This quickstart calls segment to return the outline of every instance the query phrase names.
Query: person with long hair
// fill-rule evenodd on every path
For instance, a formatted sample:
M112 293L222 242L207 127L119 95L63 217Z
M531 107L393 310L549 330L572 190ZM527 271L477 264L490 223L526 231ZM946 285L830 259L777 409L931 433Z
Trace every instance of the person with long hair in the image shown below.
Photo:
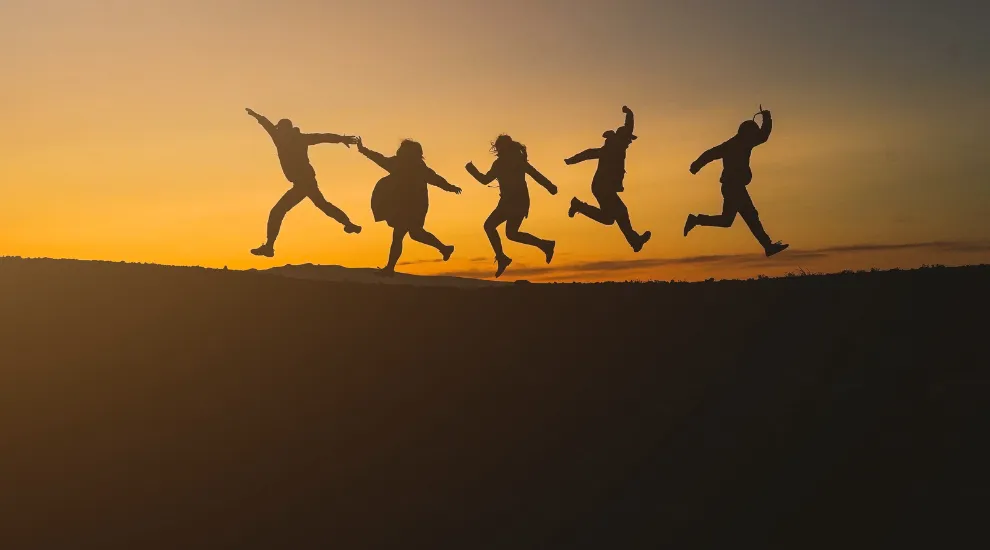
M357 142L355 137L326 133L305 134L288 119L282 119L275 125L267 118L250 109L246 109L247 113L258 121L270 136L276 147L283 173L292 186L275 205L270 212L267 227L267 241L259 247L251 250L252 255L274 257L274 245L286 213L307 197L325 214L343 225L345 233L357 234L361 232L361 227L351 222L347 215L340 209L327 201L319 189L314 169L308 157L308 147L322 143L351 145Z
M395 156L389 157L365 147L359 136L356 142L359 152L388 172L387 176L378 181L372 195L372 210L376 221L385 221L394 231L387 265L380 271L384 275L393 275L402 251L403 240L407 234L414 240L437 249L441 253L443 261L448 261L455 247L446 245L424 228L429 205L428 185L432 185L459 195L462 189L449 183L426 164L422 147L418 142L408 139L401 142Z
M634 252L639 252L652 236L650 230L640 234L633 229L627 207L618 195L624 190L625 163L627 149L637 137L633 133L634 119L633 112L625 106L621 109L625 115L625 124L616 130L608 130L603 135L605 142L601 147L586 150L565 160L566 164L571 165L593 159L598 159L598 166L592 182L592 193L598 203L598 207L585 203L576 197L572 199L568 215L572 218L579 213L603 225L617 224Z
M740 124L736 135L719 145L704 152L690 167L690 172L695 175L706 165L721 158L723 165L723 169L720 179L723 202L722 214L717 215L689 214L684 227L685 238L696 226L705 226L727 228L731 226L738 214L742 217L759 243L763 246L766 256L770 257L788 248L789 245L772 241L765 230L747 188L753 177L750 162L752 150L769 139L772 128L771 112L760 107L759 115L762 119L762 127L753 120L747 120Z
M526 147L509 136L502 134L492 143L491 150L497 157L487 173L481 173L470 161L466 166L467 171L484 186L498 180L500 195L499 203L483 225L495 254L495 259L497 266L495 278L499 278L513 261L504 252L497 229L502 223L506 224L505 237L512 241L538 248L545 254L547 265L552 261L556 242L539 238L520 230L520 226L529 213L530 199L526 178L527 174L553 195L557 194L557 187L548 179L533 167L529 161Z

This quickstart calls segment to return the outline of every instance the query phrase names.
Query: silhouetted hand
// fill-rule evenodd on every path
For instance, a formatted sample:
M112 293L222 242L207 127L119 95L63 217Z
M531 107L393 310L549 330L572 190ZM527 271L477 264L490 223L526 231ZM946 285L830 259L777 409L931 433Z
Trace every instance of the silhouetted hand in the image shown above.
M564 160L565 164L567 165L571 165L575 164L573 157L572 158L568 158Z
M459 195L462 193L462 189L458 186L452 185L451 188L451 192L457 195Z
M341 143L343 143L346 147L350 148L350 145L358 145L360 148L360 138L353 136L341 136L344 138Z
M549 184L547 188L549 192L552 196L557 194L558 190L557 186L553 184Z
M247 108L246 110L247 114L248 114L253 117L257 117L260 115L250 108Z
M473 162L468 162L465 166L465 167L468 172L472 172L476 170L475 165L474 167Z
M632 114L632 113L631 109L627 106L623 106L622 108L622 112L625 114Z
M701 168L702 167L697 164L699 163L693 163L690 167L690 172L695 175L699 172Z
M362 138L360 136L356 136L354 142L357 146L359 151L363 151L364 149Z

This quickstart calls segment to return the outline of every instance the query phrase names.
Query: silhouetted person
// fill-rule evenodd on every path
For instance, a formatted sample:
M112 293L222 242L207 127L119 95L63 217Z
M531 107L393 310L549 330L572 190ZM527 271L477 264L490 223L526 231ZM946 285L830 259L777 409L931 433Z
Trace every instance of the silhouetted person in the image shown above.
M723 160L723 171L720 179L723 198L723 207L721 215L688 215L684 229L684 237L696 226L706 226L727 228L732 225L737 214L741 215L753 234L764 248L767 258L787 249L789 245L771 241L763 227L747 188L752 179L750 159L753 148L766 142L772 130L771 112L761 108L762 127L753 120L744 121L739 127L737 134L723 143L703 153L690 167L691 174L696 174L709 163L719 159Z
M625 106L621 109L626 114L625 125L614 131L610 130L604 133L605 142L602 147L584 151L564 161L569 165L593 159L599 159L598 167L592 183L592 192L600 207L592 206L576 198L572 199L568 214L571 218L578 212L587 217L604 225L611 225L617 223L627 241L635 252L639 252L650 239L652 233L648 230L641 235L633 229L627 208L617 193L624 191L623 182L625 171L626 151L633 140L638 139L633 133L634 118L631 110Z
M412 239L435 248L441 253L444 261L448 261L455 247L445 245L435 236L424 229L425 221L429 206L428 185L433 185L451 193L460 194L462 189L447 182L425 163L422 146L417 142L410 140L402 141L395 156L387 157L364 146L362 140L357 138L358 150L390 174L377 183L372 196L372 209L376 221L385 221L394 231L387 265L382 270L382 275L392 275L402 252L403 239L408 234Z
M266 243L250 252L257 256L274 257L274 246L283 220L288 211L300 203L303 199L308 198L325 214L342 224L346 233L360 233L362 228L351 222L345 213L325 199L318 187L315 171L310 162L308 155L308 146L324 143L352 145L357 142L355 137L327 133L305 134L288 119L281 119L277 125L271 123L269 119L247 108L247 113L256 119L269 134L275 144L282 169L285 176L293 185L276 204L271 210L268 222Z
M504 254L497 228L500 224L506 223L506 236L509 240L538 248L545 254L547 264L551 262L555 247L555 242L538 238L530 234L519 230L524 219L528 217L530 200L526 178L527 174L554 195L558 192L556 186L529 163L526 147L522 144L515 141L508 135L500 135L492 145L492 150L497 156L489 171L483 175L470 161L466 166L467 171L481 183L487 185L497 179L499 183L500 199L495 209L485 222L484 227L496 256L497 269L496 278L500 276L513 260Z

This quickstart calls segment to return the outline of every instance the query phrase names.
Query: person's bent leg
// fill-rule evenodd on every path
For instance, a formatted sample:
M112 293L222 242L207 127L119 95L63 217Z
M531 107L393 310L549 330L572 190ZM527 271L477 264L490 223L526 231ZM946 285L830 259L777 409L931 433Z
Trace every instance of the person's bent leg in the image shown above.
M328 201L326 199L317 186L314 183L308 190L307 195L316 207L329 217L342 224L346 232L351 233L360 233L361 228L351 222L348 216L339 208Z
M444 245L436 236L421 227L409 231L409 236L414 240L423 244L436 248L442 255L444 261L448 261L455 248L452 246Z
M627 208L617 195L609 206L609 212L615 219L628 244L632 247L635 252L639 252L643 247L651 238L651 232L647 231L642 234L640 234L634 230L631 221Z
M603 225L611 225L616 221L601 209L579 200L575 198L572 203L572 207L571 208L574 212L579 213Z
M497 230L498 226L505 222L504 216L502 216L500 211L496 208L486 220L484 224L484 230L490 242L497 260L505 256L503 250L501 240Z
M305 198L305 193L295 186L283 195L270 212L267 228L267 244L273 246L279 234L281 225L287 213Z
M396 266L401 255L403 246L403 241L407 233L406 229L394 228L392 240L389 252L389 256L388 263L382 271L389 272L394 272Z
M758 242L765 248L771 245L772 241L766 232L759 217L757 210L754 208L748 208L740 211L741 216Z
M528 233L520 231L521 224L524 218L520 215L507 220L506 231L506 236L509 240L538 248L545 254L547 264L551 263L555 250L555 241L542 239Z
M538 248L542 250L546 248L551 242L537 237L528 233L520 231L521 224L524 219L521 217L515 217L507 221L506 228L506 238L512 241Z

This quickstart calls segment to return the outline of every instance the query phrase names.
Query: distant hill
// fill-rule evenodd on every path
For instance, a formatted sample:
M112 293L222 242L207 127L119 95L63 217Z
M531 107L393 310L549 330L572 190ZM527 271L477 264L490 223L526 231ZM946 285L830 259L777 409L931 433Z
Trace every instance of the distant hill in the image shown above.
M292 267L290 274L103 262L0 258L0 548L14 550L98 548L102 550L442 549L867 548L968 548L985 536L985 496L990 493L987 314L990 309L990 267L964 267L698 283L508 284L477 288L328 282L316 276L335 269Z
M390 277L384 277L379 274L379 270L370 268L349 268L336 265L325 265L304 264L300 265L289 265L267 269L264 272L292 278L331 282L438 287L477 288L497 286L507 284L502 282L446 276L426 276L398 273Z

